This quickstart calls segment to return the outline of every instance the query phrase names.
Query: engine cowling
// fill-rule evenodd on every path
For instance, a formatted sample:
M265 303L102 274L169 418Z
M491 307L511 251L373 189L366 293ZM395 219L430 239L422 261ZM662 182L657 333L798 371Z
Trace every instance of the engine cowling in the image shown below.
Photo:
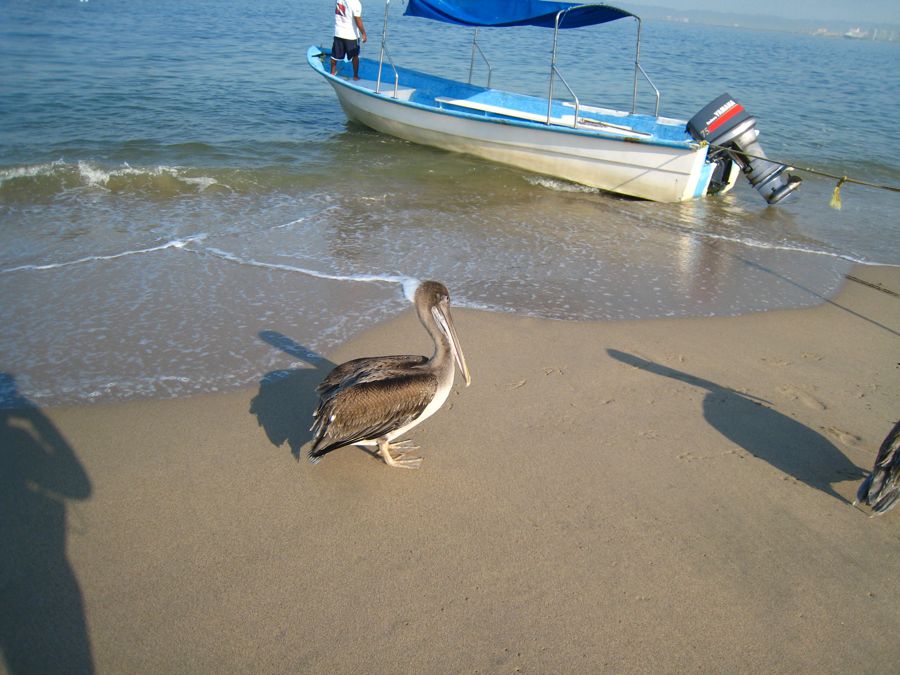
M771 204L777 204L800 186L801 178L788 173L786 165L768 160L758 141L759 132L756 126L756 119L748 113L742 105L726 93L716 98L690 119L687 125L688 130L695 139L705 141L718 147L711 150L709 156L712 161L718 153L725 153L737 163L754 188Z

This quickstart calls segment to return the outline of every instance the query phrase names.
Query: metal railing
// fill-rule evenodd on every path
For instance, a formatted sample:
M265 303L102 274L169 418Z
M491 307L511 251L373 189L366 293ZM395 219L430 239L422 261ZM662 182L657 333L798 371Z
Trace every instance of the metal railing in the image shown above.
M660 99L660 92L639 63L635 64L639 71L647 81L654 91L656 103L655 104L655 117L659 117ZM633 99L632 112L633 114L635 111L636 101ZM636 96L636 89L635 91L635 98Z
M578 120L579 116L580 102L576 95L554 63L551 67L550 83L548 101L547 124L550 125L552 117L553 89L554 73L560 79L569 92L574 101L574 107L573 128L577 127Z
M472 79L473 75L476 51L483 59L488 70L488 75L486 87L490 88L492 73L492 67L490 63L477 41L478 29L476 26L474 33L471 59L468 79L468 83L472 85Z
M640 64L640 47L642 23L640 17L634 16L638 24L635 54L635 67L633 89L632 110L632 114L636 113L638 82L638 72L644 77L653 89L655 93L656 102L655 109L655 116L659 118L660 98L660 92Z
M385 41L383 39L381 47L381 54L379 62L378 74L376 84L375 93L381 93L381 87L382 69L384 56L387 56L390 65L394 73L394 85L393 98L398 98L399 80L399 74L395 66Z
M567 82L557 67L556 63L557 57L558 33L561 21L568 10L563 10L557 13L553 41L548 98L547 124L551 124L554 86L554 76L558 76L565 86L574 100L575 104L575 112L573 126L577 126L580 106L579 99ZM653 90L655 95L655 117L659 117L660 101L661 97L660 92L641 65L640 58L641 21L639 17L632 15L637 22L637 33L635 53L632 105L631 114L635 113L637 109L638 75L642 75Z

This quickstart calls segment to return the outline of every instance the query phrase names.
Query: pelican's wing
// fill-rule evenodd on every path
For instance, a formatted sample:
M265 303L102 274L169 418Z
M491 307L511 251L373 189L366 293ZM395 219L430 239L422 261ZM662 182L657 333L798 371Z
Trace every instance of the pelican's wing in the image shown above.
M397 370L424 364L427 360L425 356L409 355L369 357L355 359L336 366L322 381L316 388L316 392L323 400L333 395L334 391L342 387L352 386L357 383L395 376Z
M412 372L405 370L399 376L378 378L371 381L358 382L354 385L335 388L332 395L322 401L315 413L316 420L313 426L315 435L309 459L315 459L334 449L366 440L374 440L408 424L420 416L435 395L438 385L437 377L427 372Z

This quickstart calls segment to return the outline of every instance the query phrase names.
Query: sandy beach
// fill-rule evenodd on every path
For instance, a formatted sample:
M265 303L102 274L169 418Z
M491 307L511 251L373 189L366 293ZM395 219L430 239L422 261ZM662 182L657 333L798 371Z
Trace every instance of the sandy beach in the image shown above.
M850 502L900 410L900 267L859 267L836 298L812 309L766 312L741 317L573 323L459 310L453 312L473 377L472 387L457 385L446 407L411 434L425 458L421 471L392 470L360 448L340 448L314 467L304 460L316 384L333 364L365 354L430 353L430 342L411 311L318 358L284 334L260 336L284 355L284 369L267 375L256 388L229 394L104 406L6 412L3 434L3 647L7 672L195 673L202 672L440 673L453 672L895 672L900 661L896 591L900 563L900 509L874 519Z

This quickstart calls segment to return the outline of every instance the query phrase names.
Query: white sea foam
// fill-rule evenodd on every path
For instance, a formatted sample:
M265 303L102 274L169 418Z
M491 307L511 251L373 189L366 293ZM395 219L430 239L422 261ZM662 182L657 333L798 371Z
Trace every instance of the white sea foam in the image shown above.
M403 289L404 295L409 302L414 302L416 290L420 284L420 280L410 277L406 277L403 282Z
M212 247L206 247L204 252L226 261L241 265L302 274L316 278L328 280L367 283L378 283L399 284L403 290L404 296L412 301L415 290L421 281L412 277L396 275L366 275L362 274L346 275L333 274L292 265L264 262L249 258L243 258L233 253Z
M523 176L527 182L533 185L560 192L589 193L601 193L601 189L543 176L531 175Z
M699 237L738 244L745 247L757 249L816 255L823 256L859 264L871 264L871 261L855 256L821 248L816 248L811 245L777 243L776 241L766 241L749 237L733 236L678 227L674 227L674 229Z
M293 227L296 225L301 225L306 221L306 217L303 217L281 224L272 227L271 229L275 230L280 229L288 229Z
M215 178L207 176L186 176L184 167L162 165L154 167L134 167L126 163L117 168L111 169L102 168L84 160L79 160L76 165L77 171L84 185L88 187L107 189L110 180L127 176L137 177L144 176L154 177L167 176L188 185L196 186L201 192L213 185L221 184Z
M193 177L178 176L178 178L186 183L198 186L201 192L214 185L220 185L219 181L214 178L205 176Z
M320 218L329 213L338 211L342 208L340 204L331 204L322 208L311 215L306 215L295 219L288 222L273 226L269 229L275 230L284 229L290 229L301 225L305 226L310 224L313 218ZM331 195L323 195L324 201L331 201Z
M80 160L72 164L59 159L53 162L0 169L0 185L10 180L69 174L73 172L78 176L81 187L95 188L104 190L108 188L110 180L127 176L137 177L144 176L152 177L167 176L187 185L194 186L201 192L214 185L222 185L216 178L208 176L196 176L186 175L186 171L183 167L162 165L154 167L134 167L126 163L116 168L105 168L88 161Z
M124 257L152 253L172 248L177 249L182 249L188 244L200 241L206 238L206 234L202 233L185 238L172 240L162 244L144 249L130 250L114 254L89 256L74 260L61 262L38 265L29 264L1 270L0 273L9 273L25 271L45 271L87 263L112 260Z
M82 181L90 187L100 187L104 189L112 174L112 173L91 165L88 162L82 161L77 162L77 169ZM128 170L123 168L120 172L124 173Z
M66 164L61 160L57 160L53 162L27 166L21 166L0 170L0 185L9 180L31 177L42 176L51 174Z

